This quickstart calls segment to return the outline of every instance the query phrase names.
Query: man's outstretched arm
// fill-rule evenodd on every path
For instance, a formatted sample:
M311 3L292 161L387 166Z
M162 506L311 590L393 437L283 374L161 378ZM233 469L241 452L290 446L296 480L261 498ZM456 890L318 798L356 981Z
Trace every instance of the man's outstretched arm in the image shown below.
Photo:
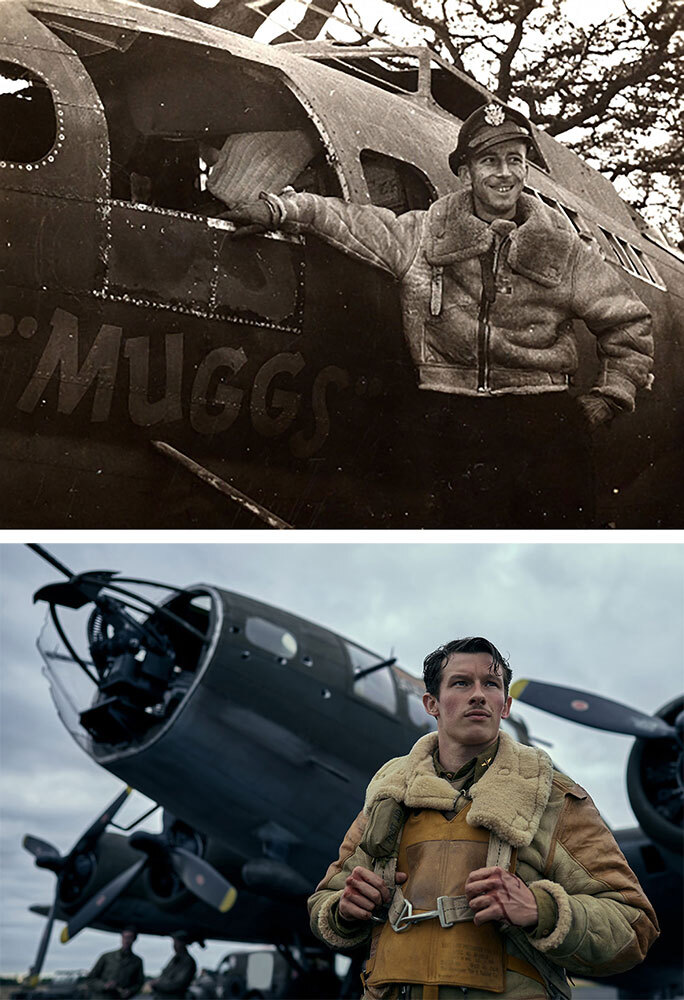
M419 244L425 211L412 211L396 217L390 210L371 205L359 205L313 194L293 192L281 195L264 194L259 200L231 207L221 215L239 226L257 226L264 229L279 229L293 233L312 233L347 254L388 272L398 279L402 278L415 256Z

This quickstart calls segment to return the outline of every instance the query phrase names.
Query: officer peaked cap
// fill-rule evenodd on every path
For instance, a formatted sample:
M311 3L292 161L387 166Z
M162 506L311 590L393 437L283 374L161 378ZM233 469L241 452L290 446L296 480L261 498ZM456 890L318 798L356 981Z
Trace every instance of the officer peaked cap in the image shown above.
M466 164L469 157L508 140L518 140L527 143L530 160L539 163L543 162L540 152L533 134L531 123L522 113L498 103L491 102L476 109L463 123L455 150L449 155L449 164L453 172L457 173L460 166Z

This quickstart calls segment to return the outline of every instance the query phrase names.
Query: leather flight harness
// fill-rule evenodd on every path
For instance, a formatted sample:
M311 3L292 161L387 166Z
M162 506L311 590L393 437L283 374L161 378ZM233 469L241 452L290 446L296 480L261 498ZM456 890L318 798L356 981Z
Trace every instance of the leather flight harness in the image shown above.
M506 971L518 972L540 983L552 998L564 996L557 986L559 970L534 948L522 930L503 923L488 922L477 926L473 923L474 915L462 890L467 875L476 868L497 866L515 872L517 851L492 831L466 824L469 804L449 819L441 812L423 810L407 815L391 854L374 858L374 871L382 877L391 894L390 904L371 918L377 925L373 932L370 955L363 978L364 982L375 988L391 984L422 984L424 1000L437 1000L440 984L489 990L493 993L504 993ZM503 935L510 937L522 958L507 952ZM410 875L402 890L396 883L397 869ZM437 884L447 889L447 893L436 896Z

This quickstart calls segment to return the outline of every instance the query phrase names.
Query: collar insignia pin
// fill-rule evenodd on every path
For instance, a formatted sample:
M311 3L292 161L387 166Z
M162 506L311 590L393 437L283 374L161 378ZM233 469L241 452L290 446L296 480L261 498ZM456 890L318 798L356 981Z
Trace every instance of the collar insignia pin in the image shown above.
M499 105L493 104L489 104L486 109L484 115L484 119L487 124L491 126L500 126L504 122L506 117L504 109Z

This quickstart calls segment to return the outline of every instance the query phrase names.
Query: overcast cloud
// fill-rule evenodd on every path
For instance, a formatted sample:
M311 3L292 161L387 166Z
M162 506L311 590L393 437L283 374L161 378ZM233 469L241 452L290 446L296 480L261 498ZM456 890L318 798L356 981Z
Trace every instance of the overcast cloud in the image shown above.
M182 585L203 581L245 593L321 623L386 657L393 650L402 666L419 675L424 654L449 639L468 634L485 634L509 655L515 678L530 677L575 686L654 712L682 690L684 679L684 548L675 544L246 544L50 545L51 552L74 571L105 568ZM25 971L32 963L43 920L27 912L30 904L50 902L55 876L35 868L20 842L28 831L66 851L122 785L88 759L59 723L34 645L45 616L45 606L32 604L33 591L61 576L23 545L0 546L0 584L2 596L1 673L2 836L0 857L3 901L0 951L2 972ZM634 825L623 778L632 739L565 723L533 709L513 705L535 736L551 741L554 761L590 791L607 821L616 828ZM98 953L118 945L113 936L87 930L65 947L58 942L58 924L44 970L90 967ZM156 972L170 954L167 942L144 936L137 944L149 972ZM193 950L200 965L215 966L227 946L215 944ZM122 823L142 813L147 801L137 793L121 813Z

